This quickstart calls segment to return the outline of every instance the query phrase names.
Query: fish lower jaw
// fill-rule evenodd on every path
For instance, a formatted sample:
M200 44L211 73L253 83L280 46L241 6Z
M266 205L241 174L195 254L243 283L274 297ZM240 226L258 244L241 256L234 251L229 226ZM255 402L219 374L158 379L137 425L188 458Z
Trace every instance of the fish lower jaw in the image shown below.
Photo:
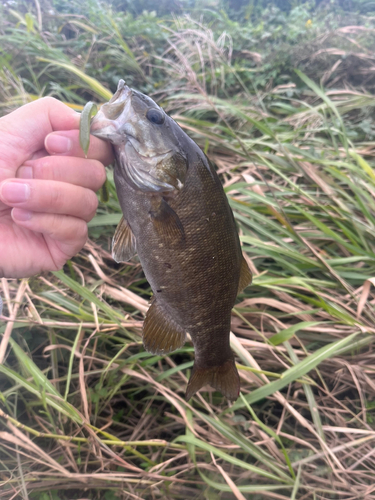
M98 138L112 142L113 142L114 132L115 134L115 128L111 125L105 125L105 126L101 128L100 126L100 122L98 122L98 125L94 124L94 128L90 128L90 134Z

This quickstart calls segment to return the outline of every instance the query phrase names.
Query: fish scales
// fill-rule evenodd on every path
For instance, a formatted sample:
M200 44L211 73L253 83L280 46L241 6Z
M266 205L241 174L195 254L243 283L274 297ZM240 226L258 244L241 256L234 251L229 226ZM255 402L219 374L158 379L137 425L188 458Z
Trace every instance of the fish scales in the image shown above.
M244 287L252 278L243 258L232 212L219 179L213 167L201 150L170 117L149 98L120 84L116 94L94 119L91 128L93 134L113 142L116 159L114 178L124 220L114 238L114 256L129 257L124 247L135 247L145 274L154 294L151 306L144 321L143 338L145 348L151 352L168 353L183 345L186 333L191 335L195 353L195 363L186 394L187 400L204 385L209 384L219 390L230 400L236 399L239 392L239 379L229 341L231 310L235 302L240 281ZM112 101L116 106L115 119L110 107ZM150 122L149 114L157 118L161 123ZM116 116L121 107L118 103L123 103L122 115Z
M219 359L228 336L230 313L236 297L242 256L233 218L229 209L226 197L216 175L212 175L213 168L197 156L195 163L189 163L188 173L184 187L170 203L171 208L176 212L184 228L185 240L183 244L172 239L160 241L160 237L148 215L150 211L150 200L147 194L135 191L128 183L123 181L120 171L115 171L115 179L122 210L129 223L137 241L137 250L143 269L159 303L192 337L196 350L210 365ZM211 337L206 334L211 331L216 332Z

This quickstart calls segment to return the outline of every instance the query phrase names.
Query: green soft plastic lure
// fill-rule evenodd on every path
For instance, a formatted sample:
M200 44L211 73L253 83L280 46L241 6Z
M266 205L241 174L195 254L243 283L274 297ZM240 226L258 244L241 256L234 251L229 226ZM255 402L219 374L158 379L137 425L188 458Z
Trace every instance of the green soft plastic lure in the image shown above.
M90 142L90 126L92 118L96 115L98 109L96 104L90 101L85 105L83 110L81 114L79 134L79 138L80 144L84 152L86 159L88 151ZM103 203L107 203L109 200L109 192L108 179L106 179L105 183L100 189L100 201Z
M97 105L90 101L85 105L83 110L81 114L80 124L79 137L80 144L84 152L86 159L88 151L90 142L90 128L91 120L96 114L98 110Z

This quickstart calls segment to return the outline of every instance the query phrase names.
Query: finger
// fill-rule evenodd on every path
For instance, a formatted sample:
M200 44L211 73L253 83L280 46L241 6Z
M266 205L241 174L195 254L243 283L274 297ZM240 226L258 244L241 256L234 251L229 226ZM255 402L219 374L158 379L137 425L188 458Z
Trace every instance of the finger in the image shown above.
M61 102L51 97L45 97L21 107L13 112L1 118L0 123L0 134L1 138L0 151L0 181L10 177L14 177L16 169L22 164L33 156L34 153L44 148L44 141L46 136L50 133L56 130L64 130L79 129L80 114L76 112Z
M55 214L51 214L31 212L18 208L14 208L11 214L13 219L16 224L36 232L41 233L46 237L58 243L58 248L54 250L50 244L50 249L51 255L57 268L61 268L62 265L65 264L66 260L78 253L87 241L88 233L87 225L85 221L75 217Z
M87 159L72 157L50 156L46 156L35 160L26 162L23 166L18 169L17 174L17 178L26 179L52 180L71 184L87 188L96 191L102 186L106 179L106 173L103 164L96 160Z
M89 221L95 214L98 204L97 196L92 190L62 182L41 180L22 180L15 179L8 180L0 184L0 200L9 206L13 207L22 208L31 211L70 215Z
M79 138L79 130L70 130L68 131L64 131L54 132L48 135L45 140L45 149L52 155L56 155L54 154L73 156L84 158L85 155L80 145ZM109 142L97 138L91 135L90 138L90 145L87 157L92 159L96 159L105 165L108 165L114 161L113 150Z
M33 154L30 159L31 160L37 159L48 155L48 153L45 149L44 147L38 151L34 153Z

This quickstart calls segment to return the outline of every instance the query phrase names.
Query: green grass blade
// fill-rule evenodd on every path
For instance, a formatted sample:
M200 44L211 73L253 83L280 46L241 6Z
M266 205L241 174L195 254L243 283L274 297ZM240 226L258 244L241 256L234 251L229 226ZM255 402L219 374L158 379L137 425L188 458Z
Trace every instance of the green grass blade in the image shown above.
M291 367L282 374L282 378L274 381L264 386L259 388L244 397L250 405L265 398L303 376L313 369L326 359L334 356L337 351L350 344L355 340L359 333L354 333L347 337L327 345L321 348L301 361L295 366ZM237 400L231 408L231 412L244 407L244 404L242 400Z
M55 61L41 57L38 57L37 60L48 63L53 66L58 66L77 76L89 86L94 92L105 100L109 100L113 96L112 92L107 89L99 82L94 78L89 76L81 70L72 64L67 63L58 61Z
M250 471L268 479L273 480L279 483L284 483L288 484L289 480L283 479L268 472L256 466L254 466L228 454L210 444L203 441L193 436L188 436L180 436L173 441L176 442L183 442L191 444L196 446L196 447L212 453L227 462L246 470Z
M79 294L83 299L93 303L100 309L107 314L109 318L118 323L119 323L123 317L122 315L100 300L99 300L97 296L91 292L85 287L81 285L77 282L68 276L62 271L57 271L52 273L65 284L75 292Z
M317 322L309 322L305 321L307 322L301 322L297 324L285 329L281 331L269 338L269 342L273 345L276 346L290 339L298 331L305 328L315 326L321 323Z

